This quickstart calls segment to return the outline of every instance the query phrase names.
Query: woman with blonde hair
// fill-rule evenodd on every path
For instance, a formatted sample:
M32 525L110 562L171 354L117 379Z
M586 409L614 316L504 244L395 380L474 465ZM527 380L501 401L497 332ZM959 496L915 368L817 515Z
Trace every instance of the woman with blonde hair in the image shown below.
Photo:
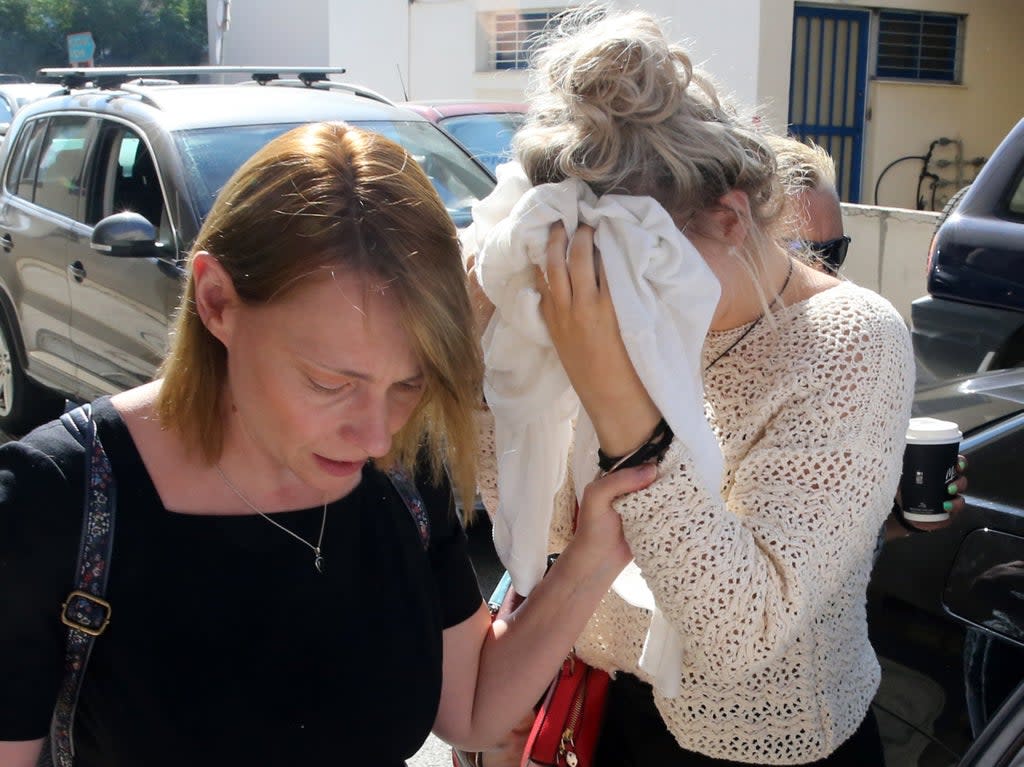
M499 736L541 692L600 597L629 557L610 499L651 480L640 471L608 478L587 494L577 540L514 625L491 624L466 553L466 538L454 512L453 492L472 500L481 367L454 225L422 170L403 148L379 135L340 123L318 123L297 128L273 140L242 166L222 190L193 247L169 356L157 381L92 403L92 456L107 455L110 468L88 476L90 506L116 501L116 519L81 528L86 452L60 421L0 447L0 762L6 767L35 766L58 696L65 650L93 644L73 719L54 721L56 752L59 765L404 764L431 731L469 748ZM86 590L110 603L100 626L71 590L79 535L86 541L113 536L112 557L83 560ZM102 596L91 589L100 578L108 578Z
M898 313L882 298L792 257L788 246L782 190L772 149L746 116L736 113L646 12L593 9L563 17L537 48L530 114L514 141L520 165L499 168L499 189L475 211L475 226L466 239L483 292L497 308L484 333L487 401L493 412L495 450L480 468L485 499L494 513L495 543L513 575L528 591L536 582L537 529L548 535L547 550L560 551L573 541L574 491L599 473L645 461L658 462L658 479L646 489L615 502L634 561L610 590L574 646L581 659L615 674L597 762L604 765L793 764L882 764L881 741L869 707L879 682L879 666L868 638L864 601L875 542L896 490L913 387L910 335ZM518 503L526 468L544 489L550 521ZM546 474L522 456L537 443L555 468ZM544 400L531 399L526 379L546 385Z

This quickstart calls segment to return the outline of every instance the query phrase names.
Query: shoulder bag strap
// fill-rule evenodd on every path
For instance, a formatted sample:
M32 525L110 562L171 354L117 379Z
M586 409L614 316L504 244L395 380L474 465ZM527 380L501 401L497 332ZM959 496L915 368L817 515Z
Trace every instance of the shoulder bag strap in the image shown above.
M65 661L65 673L51 724L50 747L55 767L72 767L74 752L72 731L81 685L94 641L106 628L110 620L111 606L104 598L108 580L113 541L116 503L116 487L109 461L98 436L89 405L85 405L61 416L61 422L86 450L85 485L83 495L83 522L73 588L62 607L61 620L68 628Z
M431 536L429 515L415 483L407 471L399 467L395 467L387 472L387 476L403 501L413 520L419 534L424 550L428 550Z

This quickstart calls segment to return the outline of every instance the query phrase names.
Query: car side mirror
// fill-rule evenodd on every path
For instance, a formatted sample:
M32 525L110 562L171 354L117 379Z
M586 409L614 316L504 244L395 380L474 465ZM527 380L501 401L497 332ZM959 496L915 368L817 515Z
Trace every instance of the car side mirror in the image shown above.
M97 223L93 230L90 244L93 249L105 255L116 257L147 257L157 255L157 231L151 222L138 213L127 211L108 216Z
M10 122L0 122L0 138L4 137L8 133L10 126Z
M972 532L963 540L949 574L942 601L945 609L960 620L986 630L1014 643L1024 646L1024 538L994 530L983 528Z

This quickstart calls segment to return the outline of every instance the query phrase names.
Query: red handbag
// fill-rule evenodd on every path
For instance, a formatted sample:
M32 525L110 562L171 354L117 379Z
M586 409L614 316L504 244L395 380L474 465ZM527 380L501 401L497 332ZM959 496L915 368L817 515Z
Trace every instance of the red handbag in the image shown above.
M545 697L538 707L536 719L525 747L521 767L591 767L594 763L599 738L603 724L610 681L608 673L586 664L571 651L551 684ZM575 532L579 507L577 503L573 516L573 531Z
M605 712L610 676L605 672L590 666L570 652L538 707L535 720L523 752L521 767L592 767ZM511 578L506 571L492 595L489 604L493 618L505 618L525 599L511 588ZM480 754L453 749L453 767L474 767L480 764Z
M571 653L564 662L540 706L524 751L522 767L590 767L593 763L605 713L610 678L608 673L590 666Z
M538 706L535 720L524 749L521 767L592 767L604 719L610 680L609 674L585 663L571 651ZM492 619L506 618L525 600L512 588L510 575L506 570L488 601ZM481 754L453 749L453 767L474 767L480 764ZM574 532L579 508L577 503L573 516ZM547 558L549 567L557 557L555 553Z

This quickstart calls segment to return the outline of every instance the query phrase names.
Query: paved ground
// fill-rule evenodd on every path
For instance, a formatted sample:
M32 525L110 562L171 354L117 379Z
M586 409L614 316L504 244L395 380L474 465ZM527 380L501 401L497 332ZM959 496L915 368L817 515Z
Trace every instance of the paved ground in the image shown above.
M417 754L407 762L408 767L452 767L452 761L450 747L435 737L431 735Z

